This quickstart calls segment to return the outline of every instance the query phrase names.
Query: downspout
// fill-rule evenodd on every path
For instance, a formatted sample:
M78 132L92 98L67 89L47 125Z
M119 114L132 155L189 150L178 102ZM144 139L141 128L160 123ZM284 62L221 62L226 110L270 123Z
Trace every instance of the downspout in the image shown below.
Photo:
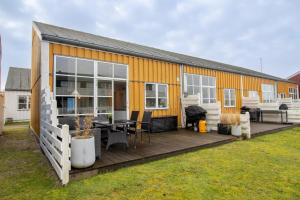
M278 83L276 80L275 85L274 91L275 89L274 93L275 91L275 101L277 101L278 97Z
M183 76L184 78L183 74L184 70L183 68L184 68L183 64L180 64L180 78L179 76L180 81L179 79L180 85L180 98L179 103L180 101L180 106L181 122L181 127L184 128L184 124L186 123L184 123L183 114L182 101L184 90L184 83Z
M240 87L241 101L241 106L243 106L243 96L244 98L243 89L243 75L240 75Z
M241 97L244 97L243 90L243 75L240 75L240 85L241 83L240 87L241 93Z

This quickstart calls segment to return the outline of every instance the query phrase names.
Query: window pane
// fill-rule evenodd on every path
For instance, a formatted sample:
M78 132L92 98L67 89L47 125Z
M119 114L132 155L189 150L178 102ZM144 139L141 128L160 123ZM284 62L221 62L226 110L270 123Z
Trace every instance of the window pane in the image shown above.
M209 80L209 85L211 86L215 86L216 85L215 82L215 78L214 77L210 77Z
M209 91L208 93L209 88L202 88L202 97L205 98L209 98L209 93L208 95Z
M84 76L92 76L93 78L94 74L94 61L85 60L79 59L77 59L77 75Z
M31 101L31 97L29 95L28 97L28 109L30 109Z
M212 99L216 98L216 88L210 88L210 98L214 98Z
M225 106L231 106L229 104L229 100L227 99L225 99Z
M202 85L207 86L209 85L208 77L206 76L202 76Z
M112 113L112 97L98 97L98 113Z
M82 98L78 98L77 103L77 113L80 114L90 114L94 112L93 110L94 102L94 98L92 97L80 97Z
M193 86L189 86L187 87L188 89L187 93L188 91L188 95L193 95L194 94L193 91Z
M59 74L66 74L75 75L75 60L74 58L60 57L57 56L56 59L56 73Z
M56 97L57 103L58 113L61 114L75 114L75 98L73 97Z
M25 96L19 96L18 100L19 102L17 103L22 104L27 104L27 97Z
M167 86L165 85L158 85L158 97L167 97Z
M98 76L105 77L112 77L113 73L112 75L113 72L112 69L113 71L113 64L110 63L98 62Z
M111 117L111 114L98 114L97 118L99 119L96 119L102 122L109 122L109 117Z
M112 81L100 80L98 82L98 96L112 96Z
M146 97L156 97L156 85L154 84L146 84Z
M210 103L216 103L216 98L212 99L210 99Z
M114 77L117 78L122 78L126 79L127 77L127 67L126 65L116 64L114 66Z
M231 102L230 106L235 106L235 100L231 100L231 101L230 104Z
M167 106L167 99L165 98L158 98L158 107L161 108L166 108Z
M193 85L196 86L200 86L200 76L196 75L193 75Z
M186 78L187 76L187 84L189 85L193 85L193 80L192 75L188 74L187 74Z
M230 97L231 99L235 99L235 90L230 90L231 94L230 92Z
M27 109L27 104L18 104L18 109L21 110Z
M200 87L194 87L194 93L195 95L199 93L200 93Z
M156 106L156 102L155 98L146 98L146 108L155 108Z
M78 77L77 80L77 90L79 94L79 95L83 95L92 96L94 95L94 79L92 78L84 78Z
M56 95L72 95L72 94L75 89L75 79L74 77L66 76L56 76Z
M209 103L209 99L203 99L203 103Z

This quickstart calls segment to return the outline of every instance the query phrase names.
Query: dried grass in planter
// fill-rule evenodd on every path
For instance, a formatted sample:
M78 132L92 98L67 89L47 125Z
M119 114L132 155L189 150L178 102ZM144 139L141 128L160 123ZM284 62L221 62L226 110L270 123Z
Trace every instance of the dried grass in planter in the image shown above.
M221 114L220 118L220 122L221 124L230 125L240 125L240 114L235 114L227 113L223 113L225 114Z
M91 116L85 116L84 119L83 129L81 132L80 127L80 118L78 115L75 119L75 124L76 130L75 137L78 138L83 138L81 139L90 138L91 136L91 129L93 125L93 117Z

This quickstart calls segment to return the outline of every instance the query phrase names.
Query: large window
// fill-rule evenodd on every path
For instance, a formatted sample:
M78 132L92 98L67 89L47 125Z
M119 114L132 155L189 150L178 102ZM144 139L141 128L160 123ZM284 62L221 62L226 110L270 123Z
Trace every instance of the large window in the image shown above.
M184 78L185 92L189 95L195 95L200 94L201 99L203 103L215 103L216 101L216 79L215 77L205 76L193 74L185 74Z
M298 99L298 92L297 88L289 88L289 97L292 97L292 99Z
M30 96L22 95L20 96L18 96L18 110L29 110L30 108Z
M168 107L168 86L165 84L150 83L146 83L145 86L145 108L148 109L164 109Z
M73 58L72 57L56 56L55 59L56 79L55 84L55 93L57 102L58 112L59 115L91 115L89 114L98 115L112 115L113 111L113 88L112 86L115 79L120 80L127 80L127 65L110 63L85 59Z
M269 103L274 102L275 98L275 94L274 85L268 84L262 84L262 98L264 103Z
M253 90L252 91L248 91L248 97L253 98L259 98L258 92Z
M224 107L235 107L236 103L236 98L235 89L224 89Z

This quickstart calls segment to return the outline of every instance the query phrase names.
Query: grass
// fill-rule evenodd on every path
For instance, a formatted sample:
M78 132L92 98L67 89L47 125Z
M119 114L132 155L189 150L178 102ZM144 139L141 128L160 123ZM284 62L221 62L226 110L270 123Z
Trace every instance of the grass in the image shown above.
M71 182L65 187L60 186L54 174L46 160L36 147L35 142L28 132L26 125L10 125L5 127L4 136L0 136L0 199L300 199L300 128L296 128L270 135L260 137L250 140L236 142L214 148L202 150L141 165L121 169L111 173L101 174L85 180Z

